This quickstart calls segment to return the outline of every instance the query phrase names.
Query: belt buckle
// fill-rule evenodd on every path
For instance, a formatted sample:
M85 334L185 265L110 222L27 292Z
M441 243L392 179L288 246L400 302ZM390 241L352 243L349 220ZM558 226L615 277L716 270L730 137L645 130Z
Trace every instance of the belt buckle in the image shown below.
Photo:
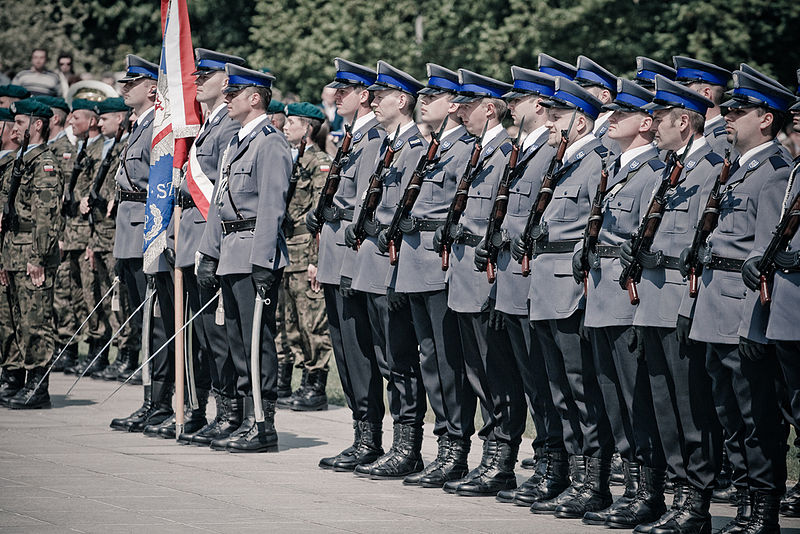
M712 263L712 253L710 245L706 245L703 249L700 255L700 260L703 265L707 267Z

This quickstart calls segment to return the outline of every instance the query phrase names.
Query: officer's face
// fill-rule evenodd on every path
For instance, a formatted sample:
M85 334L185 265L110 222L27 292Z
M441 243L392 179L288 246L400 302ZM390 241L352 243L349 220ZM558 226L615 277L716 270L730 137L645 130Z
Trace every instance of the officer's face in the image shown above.
M747 147L753 147L752 142L755 142L761 134L761 119L767 115L758 116L757 107L748 107L746 108L734 108L729 110L725 115L727 140L729 143L736 144Z
M9 108L11 103L12 103L18 100L18 99L7 96L0 96L0 107L7 108Z
M420 102L420 118L425 124L432 125L439 125L450 112L451 106L459 106L456 104L451 103L451 98L449 94L445 93L430 95L422 95Z
M654 120L655 140L659 149L666 150L678 150L684 145L681 133L682 131L681 127L684 116L688 122L688 118L684 115L680 115L674 117L671 110L655 110L653 116Z
M114 113L107 113L100 116L99 121L99 126L102 134L107 137L111 137L116 135L117 130L124 117L124 113L120 112Z
M11 147L12 144L18 144L12 140L12 131L15 123L9 122L4 122L0 124L0 130L2 130L2 137L0 140L0 148L6 149Z
M550 108L547 114L547 120L545 124L549 131L547 144L554 147L558 146L561 140L561 131L568 128L572 118L573 110L566 109ZM572 131L574 132L578 122L577 115ZM572 138L572 132L569 132L568 137Z
M800 111L796 112L792 112L793 130L796 132L800 132Z
M199 103L212 103L218 99L222 93L223 86L225 85L226 77L224 73L220 71L212 71L209 73L205 73L195 76L196 94L196 98Z
M293 145L299 145L302 139L308 132L308 126L302 118L295 116L288 116L283 127L283 131L288 142Z
M382 90L375 92L371 106L379 123L384 124L392 123L397 120L400 114L400 110L402 103L402 92L395 90Z
M73 133L77 136L82 136L88 133L89 129L96 124L96 115L88 110L81 109L73 111L69 120L69 125L72 126Z
M130 107L137 108L145 104L148 100L152 91L155 87L155 83L151 80L147 78L140 78L122 84L121 91L125 104Z
M487 112L485 100L480 99L472 102L464 103L459 104L458 115L468 132L473 135L480 135L486 122L487 116Z
M540 100L539 96L532 95L519 98L516 98L509 101L509 109L515 126L519 126L523 117L525 117L525 123L529 125L533 125L532 121L537 114L538 103Z
M335 89L334 99L339 115L346 117L351 117L356 111L360 105L360 96L362 91L358 90L353 86Z
M646 129L644 123L647 118L646 113L616 110L610 116L608 121L609 125L607 134L610 138L619 140L634 139L643 130L649 130L649 119Z
M242 122L252 110L251 100L254 96L254 92L251 88L247 87L234 92L225 93L225 99L227 103L227 109L230 117L235 120Z
M27 129L30 121L30 117L23 115L16 115L14 119L14 123L13 127L11 131L11 137L12 141L20 145L23 139L24 133Z

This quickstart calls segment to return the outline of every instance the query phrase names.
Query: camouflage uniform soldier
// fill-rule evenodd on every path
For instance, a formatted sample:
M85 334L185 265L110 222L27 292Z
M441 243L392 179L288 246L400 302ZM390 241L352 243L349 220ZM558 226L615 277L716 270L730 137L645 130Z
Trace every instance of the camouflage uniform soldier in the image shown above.
M323 294L319 283L316 279L317 245L303 223L308 212L314 208L330 168L331 158L322 150L327 134L327 127L323 128L325 116L320 109L308 102L289 104L286 109L287 120L283 129L289 143L294 146L305 144L303 156L298 156L294 166L284 227L290 259L282 284L283 303L279 310L282 320L282 327L278 332L276 343L280 348L278 374L278 386L288 393L291 383L292 364L300 358L303 368L303 381L300 388L290 396L278 401L278 405L302 411L327 409L327 399L325 391L329 361L332 353Z
M0 278L0 283L11 288L16 297L13 315L20 350L23 356L23 368L14 370L19 381L22 373L26 374L25 386L6 402L12 409L50 408L48 383L45 378L46 368L54 347L55 340L52 317L53 286L58 258L57 242L63 225L58 214L63 186L63 179L54 155L45 144L47 137L47 121L53 113L46 105L31 99L11 105L16 118L12 136L21 141L26 130L30 132L30 141L23 158L22 175L13 205L17 215L10 221L6 221L7 227L0 223L0 231L6 233L2 256L4 269ZM4 185L4 200L9 201L11 185L8 180Z

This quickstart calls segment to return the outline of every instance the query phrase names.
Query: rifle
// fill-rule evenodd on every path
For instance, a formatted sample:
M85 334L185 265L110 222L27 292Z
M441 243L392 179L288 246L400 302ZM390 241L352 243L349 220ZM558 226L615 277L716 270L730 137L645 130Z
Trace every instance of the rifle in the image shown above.
M758 263L757 268L760 273L759 295L761 304L765 305L771 302L770 292L768 286L768 282L773 276L776 269L776 256L785 251L800 227L800 192L792 200L789 208L782 216L764 253Z
M372 219L382 196L383 190L383 171L390 166L394 157L395 153L394 145L399 135L400 126L398 124L394 137L389 143L383 157L379 160L376 168L370 178L367 190L354 229L356 239L353 249L357 251L363 241L367 236L365 225L368 219Z
M496 281L496 265L499 249L495 244L493 239L495 232L500 229L507 213L509 195L511 183L517 176L516 170L521 146L521 137L523 130L525 117L520 122L518 135L512 146L510 155L498 188L484 239L484 244L488 253L488 262L486 267L487 279L490 284Z
M689 272L689 294L691 298L696 298L699 290L699 277L703 266L700 256L700 249L704 244L717 225L719 217L719 209L722 198L721 188L728 182L731 166L730 149L726 149L723 165L710 193L704 210L698 222L688 256Z
M84 167L84 162L86 158L86 147L89 140L84 140L76 158L67 187L64 192L62 207L61 212L64 217L72 217L76 216L78 212L77 208L79 204L75 201L74 194L74 190L79 176Z
M88 200L89 211L88 216L88 221L90 228L90 233L93 235L95 228L94 207L98 208L101 212L105 213L107 204L107 200L100 196L100 192L106 179L111 166L114 151L121 139L129 123L132 109L128 109L123 120L118 127L112 144L101 163L89 193Z
M341 178L340 174L343 167L346 163L350 153L353 136L353 125L355 124L358 114L357 110L351 124L345 126L345 134L342 142L338 149L330 167L324 186L321 191L317 205L314 211L315 218L319 221L323 221L324 212L325 208L332 206L334 198L339 186ZM319 239L319 232L316 236L317 242Z
M596 193L593 199L592 206L585 230L583 240L583 244L581 252L581 263L584 267L584 295L586 295L588 290L588 277L589 253L595 251L597 242L603 219L603 203L607 190L607 186L609 174L606 164L606 159L603 157L600 181L597 187Z
M533 252L534 239L532 235L533 229L539 225L544 212L551 201L556 183L555 174L561 168L569 139L569 134L576 118L577 108L575 108L567 129L561 131L561 138L556 154L550 163L535 201L530 211L522 237L525 249L521 262L523 276L528 276L530 272L530 258Z
M4 205L0 222L0 248L1 248L6 234L11 228L17 224L17 216L15 204L23 173L24 155L27 151L30 139L30 130L34 119L32 113L29 118L29 123L23 136L23 140L16 158L13 165L9 183L7 199Z
M396 265L398 258L398 253L402 238L402 232L400 228L401 221L410 216L413 207L417 199L429 164L436 156L441 142L441 138L449 118L445 117L438 133L433 134L431 142L426 153L420 159L415 169L399 203L387 232L390 264Z
M483 147L483 139L486 133L488 126L488 119L487 119L481 136L476 139L471 156L459 182L457 189L448 211L445 223L443 227L440 256L442 260L442 270L445 271L449 269L449 256L454 240L451 234L453 229L459 222L461 216L466 208L468 197L468 191L474 176Z
M660 225L667 201L666 194L669 189L676 187L681 174L684 168L684 162L691 149L694 137L691 137L681 157L677 158L674 152L668 154L667 160L673 162L665 168L664 173L667 178L662 180L651 201L647 211L638 228L632 237L632 251L633 261L623 269L619 280L620 286L628 291L630 303L637 306L639 299L636 283L640 280L643 268L638 258L641 252L649 252L656 233Z

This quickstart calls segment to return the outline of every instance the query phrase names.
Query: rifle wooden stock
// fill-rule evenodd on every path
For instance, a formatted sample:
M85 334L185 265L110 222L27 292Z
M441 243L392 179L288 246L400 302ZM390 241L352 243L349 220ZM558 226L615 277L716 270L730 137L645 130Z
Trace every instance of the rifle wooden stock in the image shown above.
M609 175L604 158L602 165L601 175L594 198L585 230L583 246L581 252L581 262L586 267L583 271L584 277L583 282L585 296L588 291L588 282L589 270L588 272L589 253L595 250L599 234L603 220L603 201L606 194Z
M346 130L342 143L337 150L336 154L332 162L318 201L314 211L314 214L317 221L322 221L325 208L331 206L334 198L339 186L341 178L340 174L346 157L350 154L353 137L352 124ZM315 236L319 245L319 231Z

